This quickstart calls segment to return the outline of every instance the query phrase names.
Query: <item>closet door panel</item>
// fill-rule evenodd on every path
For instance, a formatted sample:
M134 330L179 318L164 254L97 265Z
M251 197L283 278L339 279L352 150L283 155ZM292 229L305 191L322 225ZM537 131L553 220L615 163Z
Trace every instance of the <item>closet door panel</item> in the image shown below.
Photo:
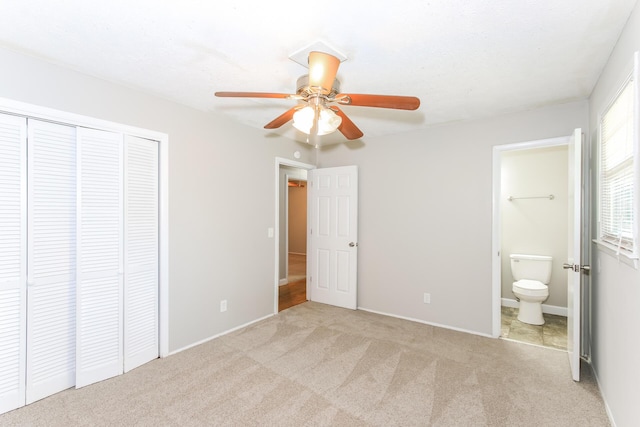
M73 386L75 382L75 321L76 195L76 131L74 127L28 119L28 234L27 339L26 404L30 403Z
M24 405L25 397L26 274L26 135L26 119L8 115L0 114L0 237L0 312L0 414Z
M158 357L159 353L158 332L158 256L159 252L158 225L158 142L131 136L125 136L125 252L124 263L125 267L124 288L124 372L128 371Z
M77 193L77 251L78 255L76 309L77 328L76 333L76 387L80 387L121 374L123 369L122 290L123 269L122 262L123 245L122 164L122 134L83 128L78 128L77 153L78 182Z

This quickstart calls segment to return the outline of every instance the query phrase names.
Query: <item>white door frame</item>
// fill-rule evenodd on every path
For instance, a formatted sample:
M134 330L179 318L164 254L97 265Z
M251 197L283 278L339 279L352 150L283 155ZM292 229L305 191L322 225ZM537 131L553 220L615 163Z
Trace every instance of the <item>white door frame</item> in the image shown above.
M285 245L284 253L288 255L285 258L285 272L287 276L284 280L288 283L289 261L288 252L289 254L289 199L288 184L290 175L286 173L284 175L284 180L287 186L287 191L283 191L284 204L283 202L284 209L278 212L282 215L284 215L284 224L286 237L284 240L284 247ZM276 236L279 244L280 240L279 232ZM282 278L279 278L279 285L283 283ZM278 217L277 225L280 226L280 218ZM278 262L278 267L279 269L280 262ZM278 255L279 257L280 253L278 250ZM279 203L279 199L276 201ZM278 270L278 275L280 272Z
M568 231L567 264L573 264L573 268L569 269L564 264L563 267L567 272L568 281L567 286L567 306L568 310L567 317L567 350L573 381L580 381L581 350L583 302L582 292L583 264L582 250L583 238L582 210L583 186L583 159L582 152L584 148L582 129L576 129L571 136L568 152L569 182L569 202L573 207L569 209L569 227Z
M16 114L37 119L108 131L117 132L154 140L159 142L159 324L159 357L165 357L169 355L169 230L168 177L169 138L167 134L104 120L12 100L5 98L0 98L0 111Z
M501 270L501 212L500 208L501 192L501 173L502 153L512 151L558 146L568 145L570 140L570 136L561 137L523 142L501 145L493 147L493 187L492 208L493 212L492 235L492 337L499 338L501 331L501 293L502 289Z
M279 241L280 231L280 167L285 166L308 170L315 169L317 166L285 158L277 157L275 159L275 213L274 236L275 258L274 271L274 314L278 314L279 302L279 290L280 280L279 276L280 256L280 245Z

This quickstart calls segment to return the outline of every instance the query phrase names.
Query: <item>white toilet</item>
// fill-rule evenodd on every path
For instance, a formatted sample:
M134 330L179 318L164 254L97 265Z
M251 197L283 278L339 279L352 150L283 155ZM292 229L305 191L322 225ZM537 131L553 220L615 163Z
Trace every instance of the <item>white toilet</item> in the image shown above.
M519 301L519 305L518 320L525 323L535 325L540 325L544 324L544 319L542 313L542 302L548 298L549 294L549 290L547 285L550 281L552 268L552 257L541 255L511 254L511 269L514 280L512 291Z

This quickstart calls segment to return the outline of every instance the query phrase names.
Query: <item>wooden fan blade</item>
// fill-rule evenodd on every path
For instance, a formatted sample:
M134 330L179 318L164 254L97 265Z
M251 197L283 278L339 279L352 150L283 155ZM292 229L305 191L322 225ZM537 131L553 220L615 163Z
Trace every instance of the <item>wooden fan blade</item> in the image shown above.
M363 132L350 120L342 110L337 107L333 106L332 109L342 120L341 124L338 129L347 139L352 140L360 138L363 136Z
M293 107L284 113L276 118L268 124L263 127L266 129L275 129L280 127L286 123L293 119L293 116L298 107Z
M382 95L358 94L338 94L335 99L341 104L347 105L384 108L410 110L416 110L420 105L420 100L416 97L404 96Z
M222 97L241 97L264 98L280 98L285 99L290 98L296 95L281 93L275 93L253 92L215 92L215 96Z

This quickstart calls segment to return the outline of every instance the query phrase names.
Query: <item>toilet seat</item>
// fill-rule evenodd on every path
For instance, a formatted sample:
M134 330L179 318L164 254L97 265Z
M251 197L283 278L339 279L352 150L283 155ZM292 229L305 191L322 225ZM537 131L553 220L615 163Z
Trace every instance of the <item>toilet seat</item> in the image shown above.
M524 296L539 297L544 297L548 296L548 286L539 281L526 279L522 279L513 283L513 292L516 292Z

